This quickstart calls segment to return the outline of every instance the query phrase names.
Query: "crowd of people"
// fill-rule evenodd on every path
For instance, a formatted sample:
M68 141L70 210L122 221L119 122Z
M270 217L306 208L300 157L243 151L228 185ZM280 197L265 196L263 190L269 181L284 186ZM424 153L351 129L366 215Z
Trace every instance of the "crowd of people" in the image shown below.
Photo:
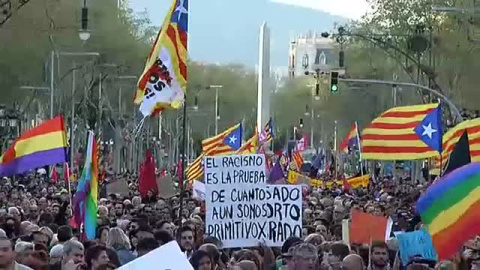
M398 257L398 247L394 237L386 242L372 242L370 246L342 243L342 220L348 218L351 209L359 209L368 213L391 217L394 223L392 231L411 231L421 227L421 221L414 208L415 202L426 187L409 179L386 179L371 180L368 188L344 190L336 185L329 189L305 187L303 199L303 228L301 237L290 236L281 247L269 247L262 244L249 248L225 249L220 240L204 235L205 209L203 202L192 198L190 191L186 191L181 214L178 195L170 198L161 198L150 192L142 199L138 193L135 181L136 175L128 175L130 191L129 195L108 194L98 200L98 226L96 240L86 240L72 220L71 194L61 181L56 182L37 175L0 179L0 269L59 269L63 270L78 269L115 269L130 262L171 241L176 241L194 268L202 270L227 269L267 270L274 269L300 270L307 269L379 269L478 269L480 265L480 247L474 240L452 261L429 261L417 256L412 258L407 265L402 265Z

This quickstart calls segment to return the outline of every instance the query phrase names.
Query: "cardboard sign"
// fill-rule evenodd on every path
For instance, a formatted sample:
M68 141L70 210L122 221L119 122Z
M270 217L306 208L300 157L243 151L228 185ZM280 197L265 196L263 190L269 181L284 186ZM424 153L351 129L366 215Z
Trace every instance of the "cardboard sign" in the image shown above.
M375 216L371 214L365 213L358 210L352 210L351 215L351 222L350 226L349 237L350 243L363 244L370 245L371 242L377 240L381 241L385 241L385 235L386 235L388 219L382 216Z
M205 157L206 211L206 233L221 240L226 248L246 247L255 246L262 242L269 246L282 246L287 238L294 235L300 237L302 228L302 191L301 186L289 185L266 185L265 155L233 155L235 156L211 157Z
M425 259L437 260L437 254L432 242L430 234L424 229L416 231L404 233L397 235L399 251L400 251L400 256L403 265L407 265L411 257L421 255Z
M170 198L176 195L177 191L174 185L173 180L171 176L166 176L164 177L158 177L156 178L157 184L159 191L159 196L163 198Z
M121 178L109 183L106 185L106 189L107 195L114 194L119 194L122 196L128 196L129 194L129 188L128 188L126 180L122 178Z
M141 257L136 259L121 267L117 270L127 270L148 269L152 268L162 270L192 270L194 269L189 262L185 254L181 250L179 246L176 241L172 241L152 251Z

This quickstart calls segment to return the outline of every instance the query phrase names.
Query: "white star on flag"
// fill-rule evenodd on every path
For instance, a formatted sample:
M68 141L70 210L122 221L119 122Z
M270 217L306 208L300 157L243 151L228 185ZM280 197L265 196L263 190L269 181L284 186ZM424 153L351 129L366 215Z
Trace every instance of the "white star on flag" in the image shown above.
M231 136L229 139L229 143L231 144L235 144L235 143L237 139L235 135Z
M188 10L184 7L184 1L186 0L180 0L180 2L176 9L175 8L175 12L179 11L178 17L178 21L180 21L182 14L188 14Z
M428 126L422 125L423 129L424 127L424 132L422 133L422 137L423 136L427 135L431 140L432 138L433 133L437 132L437 130L433 129L431 125L431 123L429 123Z

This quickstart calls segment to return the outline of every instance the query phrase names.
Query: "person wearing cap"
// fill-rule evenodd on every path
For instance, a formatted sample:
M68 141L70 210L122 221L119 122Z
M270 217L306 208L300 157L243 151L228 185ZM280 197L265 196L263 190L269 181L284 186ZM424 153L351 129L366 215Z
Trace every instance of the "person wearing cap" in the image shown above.
M289 249L287 254L283 255L287 262L286 266L286 270L313 270L317 268L318 263L318 259L317 250L315 246L311 244L307 243L301 243L294 246Z

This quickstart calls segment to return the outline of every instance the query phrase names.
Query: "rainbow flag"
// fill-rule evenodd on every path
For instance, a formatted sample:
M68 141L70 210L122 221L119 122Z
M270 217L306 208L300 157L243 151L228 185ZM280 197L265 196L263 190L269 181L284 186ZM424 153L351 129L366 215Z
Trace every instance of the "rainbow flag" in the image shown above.
M428 158L438 155L438 151L426 143L424 137L428 135L434 137L441 136L441 130L432 128L432 124L436 125L438 123L433 123L425 124L425 121L430 119L431 113L437 112L438 104L427 104L421 105L396 107L388 110L372 121L362 132L361 144L362 150L362 158L374 160L408 160ZM429 127L429 132L425 133L425 127ZM421 130L423 133L418 134Z
M351 149L356 146L357 148L360 146L358 146L360 139L359 133L358 130L357 122L355 122L355 123L351 128L346 137L342 142L340 147L340 151L347 153L349 153L349 149Z
M140 110L145 117L159 112L165 108L171 108L178 109L183 102L187 84L187 52L188 30L188 16L189 0L174 0L153 45L144 70L138 82L138 88L135 94L134 101L135 104L140 104Z
M40 125L29 130L24 133L18 138L12 144L0 158L0 177L9 176L20 174L33 169L49 165L53 165L59 163L67 162L68 159L66 150L67 148L67 143L64 122L62 116L58 116L53 119L46 121Z
M243 132L242 134L242 124L236 124L236 125L213 137L203 140L202 143L203 152L208 156L226 155L235 153L241 146Z
M463 244L480 233L480 228L479 224L480 216L480 163L471 163L460 168L448 174L439 181L434 182L423 195L419 199L416 205L417 210L421 216L422 221L427 227L440 260L448 259L459 251Z
M95 134L91 131L89 131L85 163L81 177L78 183L77 190L74 199L74 205L75 221L79 227L82 223L84 226L84 232L87 239L92 241L96 236L97 223L98 179L98 158L97 143L95 139Z

